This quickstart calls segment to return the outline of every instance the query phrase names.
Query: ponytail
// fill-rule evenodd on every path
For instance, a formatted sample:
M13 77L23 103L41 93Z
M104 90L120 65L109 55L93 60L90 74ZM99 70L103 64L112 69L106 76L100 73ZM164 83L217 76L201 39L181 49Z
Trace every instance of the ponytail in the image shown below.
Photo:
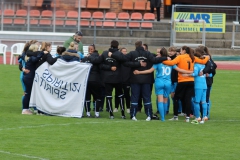
M182 50L185 50L188 55L189 53L189 57L192 59L192 63L193 63L195 58L193 52L193 51L190 47L184 46L183 45Z
M167 50L163 47L160 51L161 57L167 57L168 55L168 54Z

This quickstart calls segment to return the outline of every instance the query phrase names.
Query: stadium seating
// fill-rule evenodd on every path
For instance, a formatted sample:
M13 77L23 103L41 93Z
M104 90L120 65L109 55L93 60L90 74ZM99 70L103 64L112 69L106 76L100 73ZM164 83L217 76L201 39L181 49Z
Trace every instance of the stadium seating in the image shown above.
M37 0L36 3L37 8L38 7L42 7L43 1L44 0Z
M105 15L105 20L116 20L116 13L114 12L107 12ZM103 23L103 27L115 27L115 22L111 21L112 22L108 21L104 21Z
M48 10L44 10L43 12L42 10L41 17L39 24L40 25L52 25L52 20L51 20L53 16L53 15L52 11Z
M130 17L129 13L125 12L120 12L118 15L117 19L119 20L116 22L116 27L121 28L127 28L128 24L128 22L124 22L124 21L128 21L130 18Z
M55 0L55 2L54 4L54 0L52 0L51 5L52 8L57 7L61 6L60 5L60 0Z
M142 14L138 12L133 12L131 15L130 19L132 20L130 21L135 21L133 20L138 21L142 21ZM140 22L129 22L129 28L140 28Z
M86 27L90 27L91 13L87 11L82 11L81 13L81 17L80 26Z
M81 0L76 0L75 4L75 8L79 8L79 1L80 1L80 7L82 8L86 8L87 4L87 0Z
M21 9L16 11L16 16L21 17L26 17L27 15L27 10Z
M77 25L78 13L77 11L68 11L67 16L67 20L65 22L65 26L76 26Z
M56 16L55 25L60 26L64 26L64 21L66 16L66 12L62 10L58 10L58 12L57 10L55 14Z
M103 20L104 17L103 12L97 11L95 12L93 12L92 17L91 27L92 26L94 26L94 20ZM97 27L102 27L102 21L96 21L95 23Z
M38 10L30 10L30 24L33 25L38 25L39 17L40 19L40 11Z
M99 7L99 9L110 9L110 0L100 0Z
M143 20L146 21L154 21L155 19L155 15L152 13L145 13L143 16ZM141 24L141 28L150 29L152 29L153 25L151 22L142 22Z
M133 10L133 1L131 0L123 0L122 5L122 10Z
M88 0L87 3L87 8L90 9L97 9L99 7L98 3L99 5L99 0Z
M144 0L136 0L134 4L134 10L145 10L146 8L146 1Z
M10 9L6 9L5 11L4 9L3 16L4 14L3 24L8 25L12 25L13 21L12 19L14 16L14 11Z

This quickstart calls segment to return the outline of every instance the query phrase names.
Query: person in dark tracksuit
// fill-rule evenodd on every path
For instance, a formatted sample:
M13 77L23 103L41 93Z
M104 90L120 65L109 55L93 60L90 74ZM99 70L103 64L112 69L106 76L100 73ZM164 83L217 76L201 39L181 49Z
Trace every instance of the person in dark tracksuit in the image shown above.
M131 102L130 115L132 120L137 121L136 116L138 108L138 101L140 93L140 90L144 101L145 112L147 116L147 121L150 121L152 116L151 92L152 76L152 74L136 75L132 74L134 70L145 70L150 69L153 63L160 63L163 61L169 59L165 57L164 58L160 57L155 57L150 53L144 50L142 46L142 42L138 40L135 44L136 50L132 51L125 55L121 54L119 55L115 53L114 53L107 55L118 60L119 59L123 60L125 58L126 61L128 61L124 63L130 67L131 67L132 71L130 80L131 86ZM124 58L121 57L124 56Z
M118 47L119 45L118 41L114 40L111 43L111 47L108 51L104 51L100 57L98 58L91 57L90 60L91 63L101 63L100 67L101 69L101 74L102 80L105 86L106 104L106 108L108 108L109 109L110 119L114 119L112 103L112 92L114 87L116 92L117 97L119 100L121 108L121 114L122 114L121 118L123 119L127 118L125 116L125 109L123 101L123 97L124 97L121 85L121 71L120 66L121 68L120 62L115 59L108 56L108 54L109 52L114 53L118 55L123 54L119 51Z
M25 58L24 56L25 62L25 69L29 70L31 72L27 73L24 73L24 75L23 80L26 87L26 93L23 100L23 107L22 114L32 114L32 113L29 109L29 102L30 100L32 87L35 74L36 66L36 64L40 59L43 55L49 53L46 51L37 51L38 49L38 45L36 44L32 44L29 48L29 49L26 53Z
M131 68L127 66L123 63L121 63L121 72L122 84L122 88L124 95L125 102L127 110L127 113L130 113L130 82ZM115 109L113 109L118 111L119 102L116 96L115 99ZM121 48L120 51L121 52L125 55L127 54L127 49L125 48Z
M157 16L157 21L160 21L160 12L161 4L161 0L148 0L150 1L150 5L151 11L150 9L151 13L154 13L154 8L156 8Z
M99 63L92 63L92 65L89 75L86 92L85 101L85 109L87 113L87 117L91 117L90 113L91 95L93 96L94 105L95 111L95 117L97 118L101 117L99 115L99 109L101 102L101 87L100 70ZM95 45L93 44L89 46L89 55L84 57L82 60L82 62L87 63L91 63L89 60L92 57L98 58L99 57L99 53L98 52L95 48Z

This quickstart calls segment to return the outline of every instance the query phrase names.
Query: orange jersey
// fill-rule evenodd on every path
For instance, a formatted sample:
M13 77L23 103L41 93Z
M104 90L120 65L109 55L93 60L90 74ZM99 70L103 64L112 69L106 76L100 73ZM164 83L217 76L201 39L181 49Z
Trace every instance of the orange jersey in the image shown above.
M192 62L192 60L188 54L183 54L176 57L176 58L170 61L164 61L161 63L168 65L170 65L171 66L176 64L178 67L178 68L190 71L193 71L194 69L194 63L206 64L209 59L209 57L208 57L204 59L200 59L197 57L196 56L194 62ZM178 72L178 82L194 81L194 77L186 77L182 76L182 73Z

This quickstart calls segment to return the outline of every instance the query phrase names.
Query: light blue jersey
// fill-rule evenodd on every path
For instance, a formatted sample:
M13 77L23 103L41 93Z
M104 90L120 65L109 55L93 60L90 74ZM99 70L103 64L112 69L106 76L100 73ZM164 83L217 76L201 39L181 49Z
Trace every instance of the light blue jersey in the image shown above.
M206 76L205 75L199 76L199 73L204 69L205 65L196 63L194 65L194 73L193 71L192 75L194 78L194 88L197 89L207 89L206 78Z
M194 114L198 119L200 116L200 102L202 102L202 115L204 118L207 114L207 113L206 94L207 90L206 76L205 75L199 76L199 73L204 69L205 65L200 64L196 63L194 65L194 73L193 71L192 75L194 78L195 98L194 96Z
M169 93L170 95L171 89L171 75L172 69L177 67L176 65L172 66L165 65L161 63L157 64L154 64L153 67L156 71L155 80L155 89L156 95L164 95L164 97L168 97Z
M163 95L164 98L168 98L171 91L171 83L172 85L171 78L171 73L173 68L176 68L176 64L175 66L168 66L161 63L153 65L153 67L156 71L155 80L155 91L156 95ZM165 116L168 109L167 103L166 103L159 101L157 103L157 107L160 114L161 120L161 121L165 121Z

